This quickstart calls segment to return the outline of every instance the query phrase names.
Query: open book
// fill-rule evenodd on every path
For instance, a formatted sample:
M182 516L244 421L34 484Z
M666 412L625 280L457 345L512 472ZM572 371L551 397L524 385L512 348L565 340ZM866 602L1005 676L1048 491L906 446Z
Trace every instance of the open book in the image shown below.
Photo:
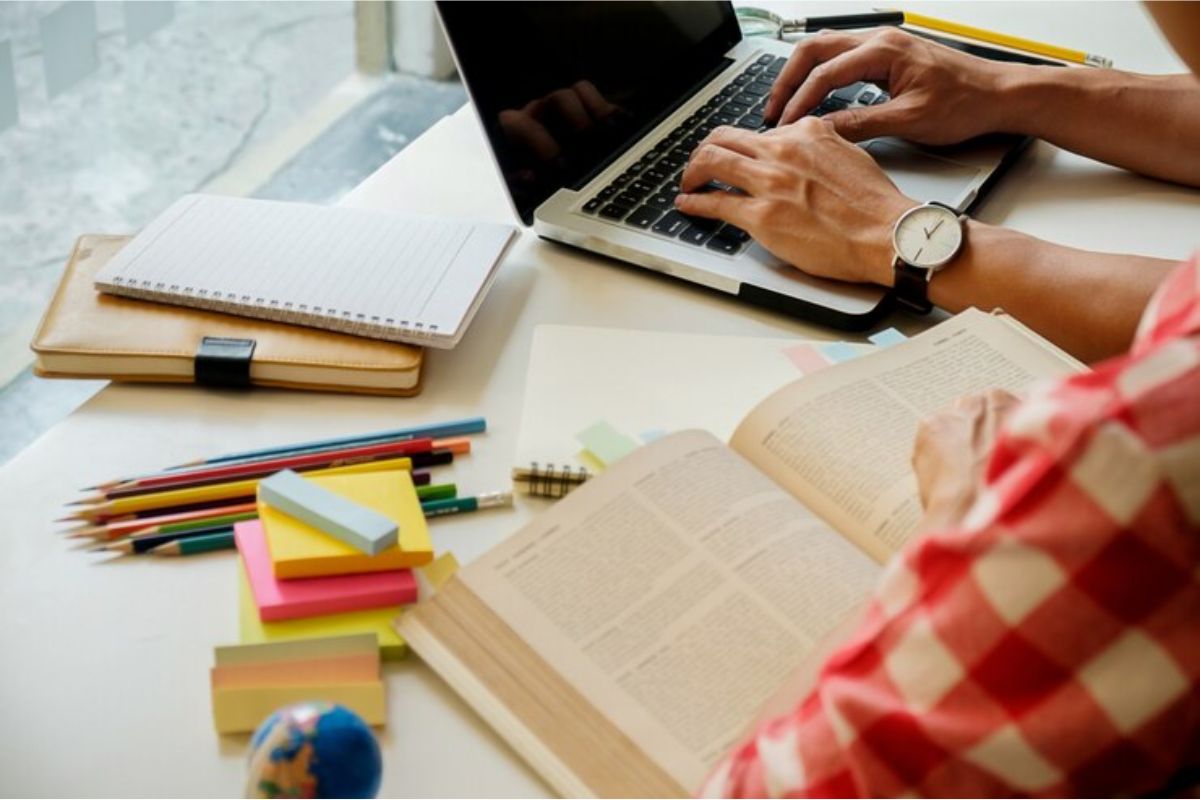
M996 386L1019 392L1035 380L1079 371L1082 365L1007 317L970 310L904 343L803 378L773 393L746 416L727 445L706 432L685 430L634 451L454 577L431 599L398 620L398 632L557 790L567 796L677 796L694 791L721 757L745 734L757 711L826 636L860 607L877 580L881 565L915 533L921 512L909 459L918 421L960 395Z

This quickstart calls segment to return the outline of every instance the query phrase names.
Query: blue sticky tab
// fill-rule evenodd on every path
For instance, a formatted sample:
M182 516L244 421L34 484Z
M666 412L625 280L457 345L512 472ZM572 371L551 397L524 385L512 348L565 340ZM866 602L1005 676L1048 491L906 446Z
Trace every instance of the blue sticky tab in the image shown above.
M894 328L889 328L878 332L868 337L869 341L879 346L884 347L906 341L907 337L902 333Z
M847 342L834 342L832 343L820 345L818 349L827 359L833 363L839 363L851 360L859 356L860 352Z
M386 516L328 490L290 470L283 470L258 483L258 497L269 505L374 557L398 541L398 528L395 522Z
M649 444L661 438L667 434L667 431L660 429L653 429L642 432L639 437L644 444Z

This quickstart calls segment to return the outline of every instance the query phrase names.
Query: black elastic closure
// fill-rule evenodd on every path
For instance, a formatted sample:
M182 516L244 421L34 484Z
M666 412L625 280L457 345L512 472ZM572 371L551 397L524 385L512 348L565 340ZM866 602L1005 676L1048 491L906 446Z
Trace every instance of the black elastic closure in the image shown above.
M250 375L250 366L256 344L255 340L218 337L204 337L195 355L194 362L194 377L197 384L218 387L247 387L251 386Z

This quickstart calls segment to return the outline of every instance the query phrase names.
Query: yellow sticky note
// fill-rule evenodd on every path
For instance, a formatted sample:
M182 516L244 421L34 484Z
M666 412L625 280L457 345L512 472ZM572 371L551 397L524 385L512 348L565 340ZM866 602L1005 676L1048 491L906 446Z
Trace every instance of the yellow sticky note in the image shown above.
M361 474L324 476L311 478L318 485L378 512L393 520L399 528L398 544L372 556L266 504L260 498L259 511L269 548L275 577L284 579L383 571L423 565L432 561L433 553L425 518L409 472L393 470Z
M380 680L359 683L337 684L316 683L305 685L226 688L214 685L212 689L212 705L214 725L218 733L224 734L254 731L263 720L281 707L301 702L321 701L343 705L355 712L369 725L382 726L387 721L385 686Z
M407 652L407 645L392 626L403 608L398 606L363 610L308 618L266 623L260 620L244 568L239 563L239 641L244 644L274 642L367 633L376 635L383 660L392 661L403 659Z
M450 577L458 571L459 564L452 552L446 552L430 563L420 568L422 573L435 589L440 589Z

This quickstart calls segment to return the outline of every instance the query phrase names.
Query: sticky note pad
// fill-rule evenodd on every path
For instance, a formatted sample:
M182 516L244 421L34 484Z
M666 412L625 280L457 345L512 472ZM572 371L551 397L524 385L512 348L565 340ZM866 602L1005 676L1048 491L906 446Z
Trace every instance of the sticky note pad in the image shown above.
M219 733L251 732L268 716L283 705L303 701L323 701L342 704L352 709L370 724L381 725L386 722L385 688L380 675L379 655L374 637L365 634L294 642L217 647L214 653L215 664L210 673L214 725Z
M376 555L398 542L398 528L395 522L382 514L327 489L312 481L306 479L291 470L283 470L258 483L258 499L336 538L369 555Z
M783 352L804 375L810 375L830 365L830 360L823 355L813 345L805 344L787 348Z
M439 589L459 570L459 564L452 552L445 552L431 563L420 568L422 574L432 585L435 589Z
M235 540L260 619L269 622L318 616L372 608L389 607L414 603L417 599L417 582L411 570L404 570L312 578L284 581L275 578L265 537L260 520L241 522L235 526Z
M868 336L869 341L878 346L888 346L906 341L907 337L902 333L894 328L888 328Z
M353 634L367 634L373 636L382 659L388 661L402 660L407 654L407 645L392 626L402 609L398 606L355 611L336 614L274 622L263 622L260 618L245 570L239 568L239 641L243 644L254 644L304 641Z
M375 510L395 522L399 529L398 543L373 556L366 554L259 500L259 511L267 541L275 577L281 579L303 578L386 571L422 565L433 560L433 551L424 515L409 472L393 470L358 474L325 476L310 478L322 487Z
M850 344L845 342L834 342L819 346L820 353L833 363L839 363L851 360L861 355L861 351Z
M603 466L610 465L638 447L638 443L632 439L616 430L611 424L603 420L595 423L576 435L576 439Z

